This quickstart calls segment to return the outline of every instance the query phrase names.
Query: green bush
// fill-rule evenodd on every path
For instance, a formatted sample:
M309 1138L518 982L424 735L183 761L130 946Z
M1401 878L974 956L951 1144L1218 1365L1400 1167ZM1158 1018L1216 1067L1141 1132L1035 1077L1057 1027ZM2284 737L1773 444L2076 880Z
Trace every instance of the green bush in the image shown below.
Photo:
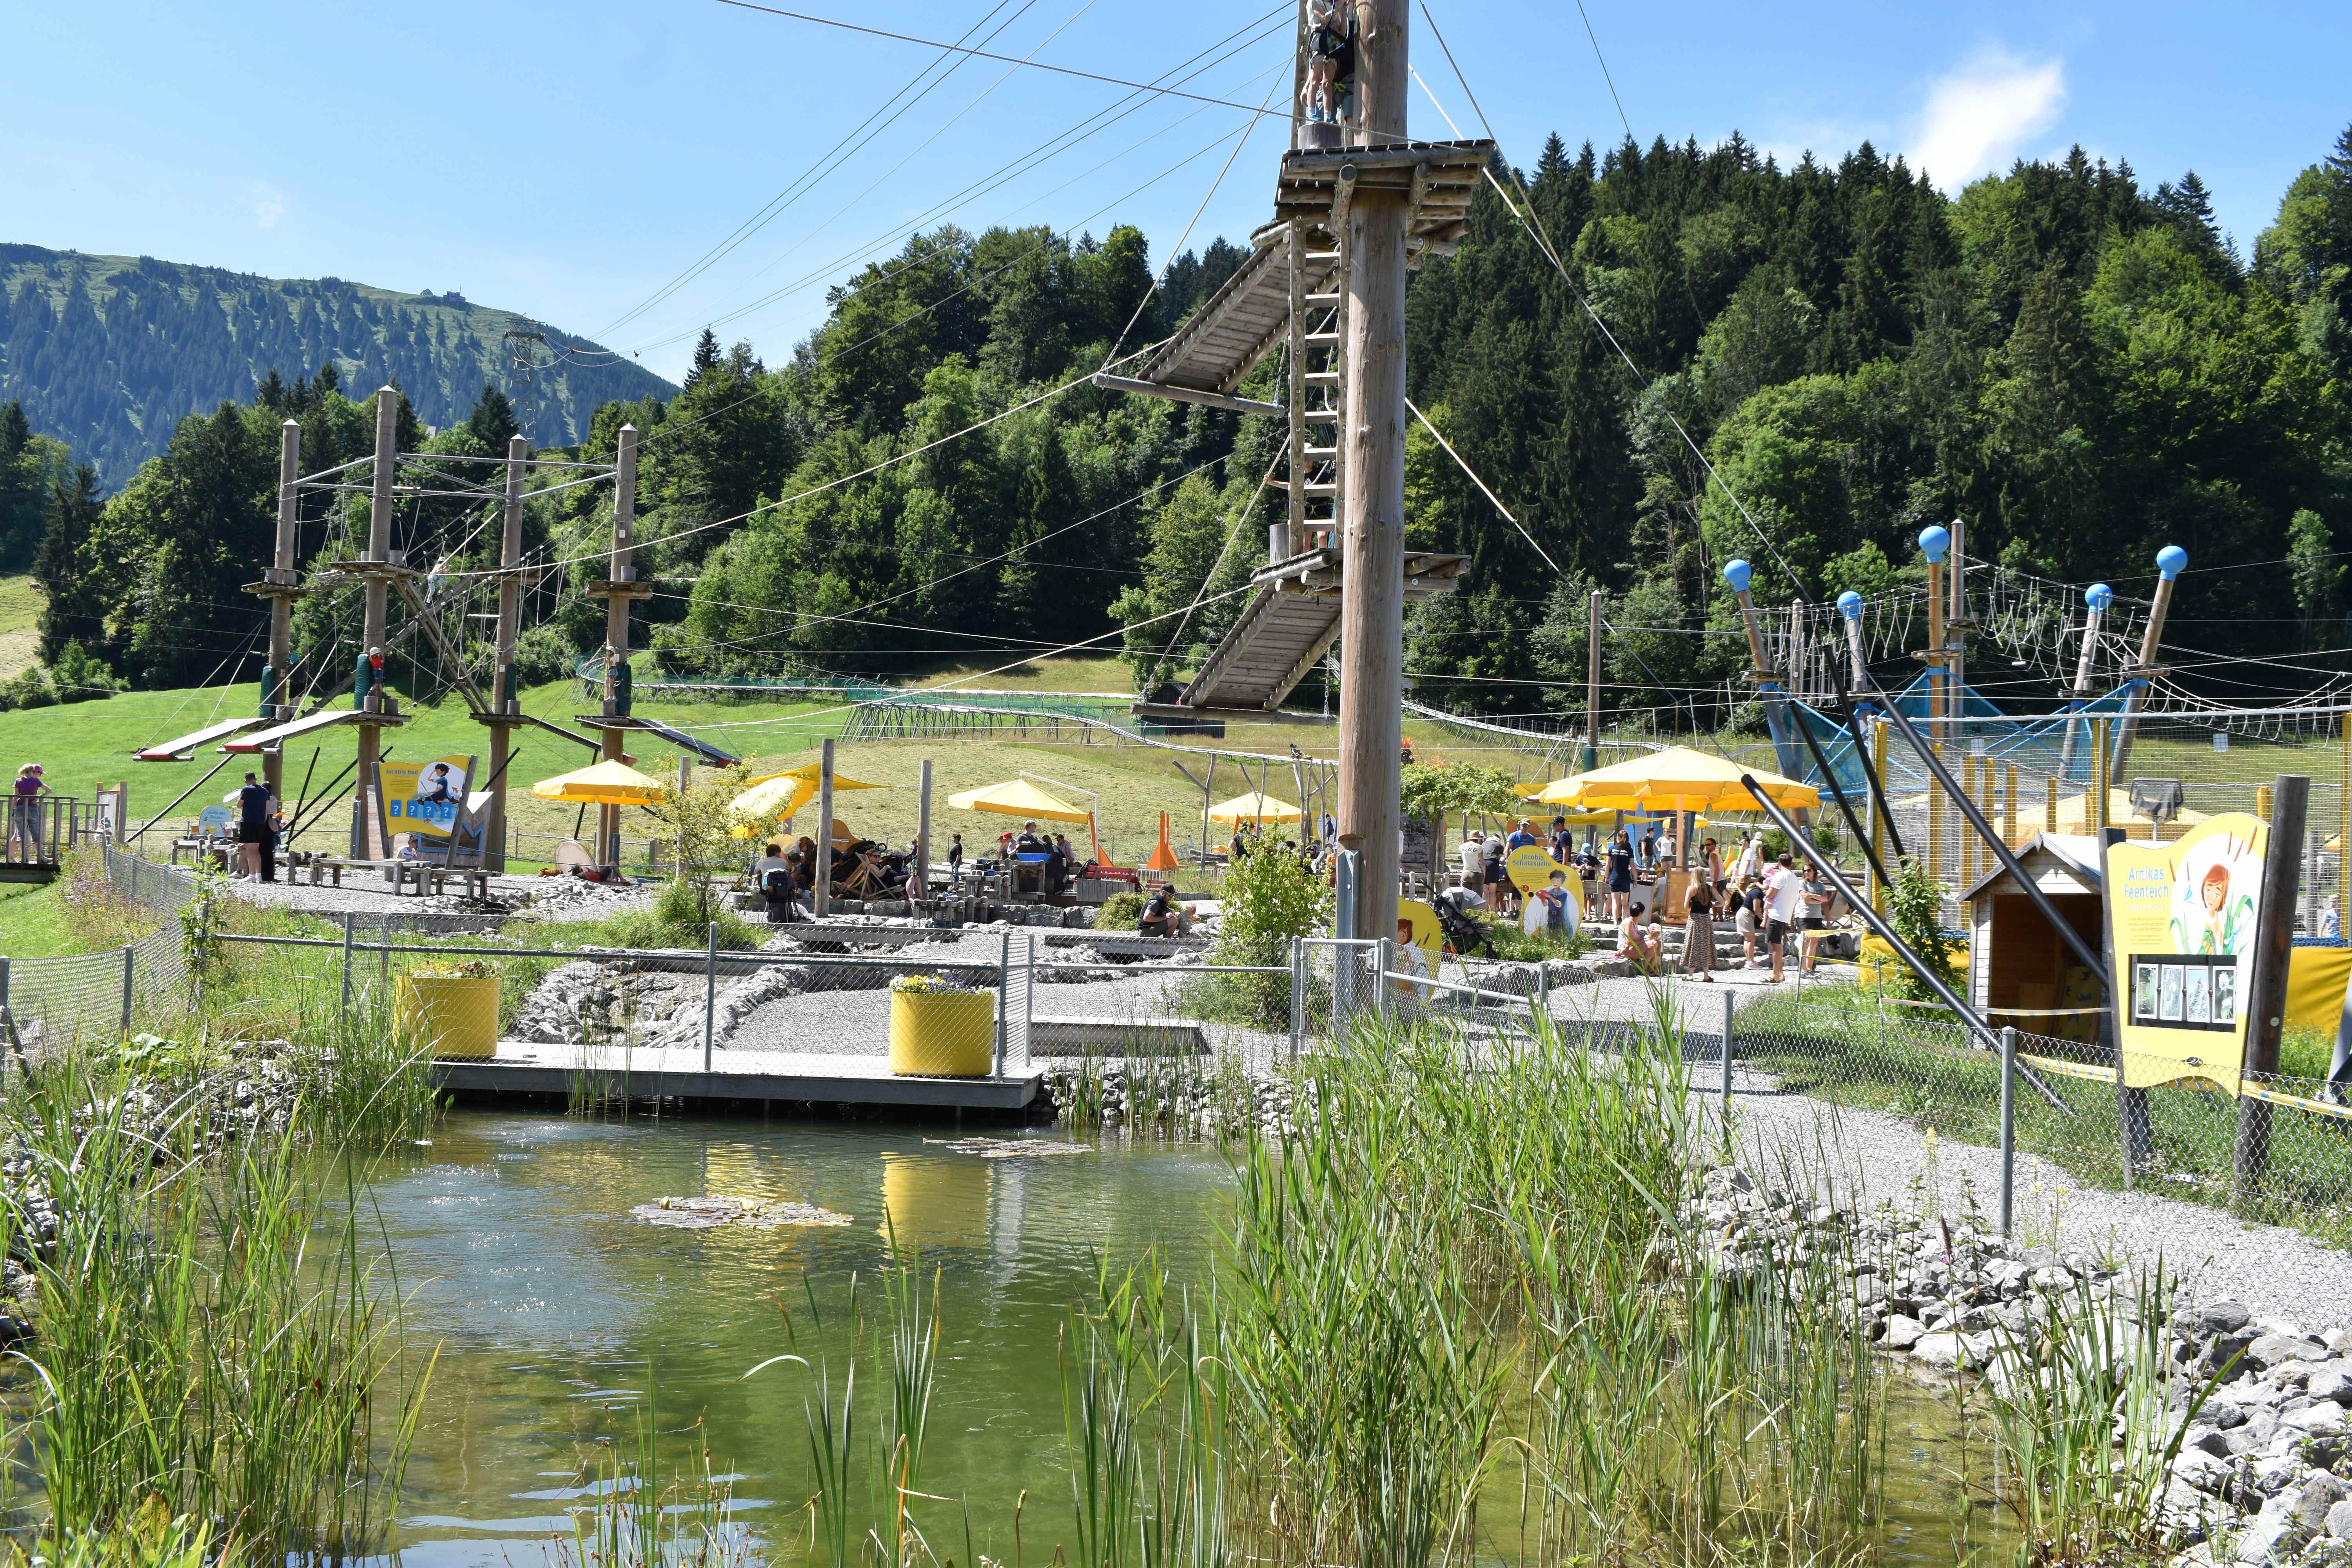
M1140 893L1124 892L1108 898L1098 908L1093 928L1101 931L1133 930L1138 926L1146 900Z
M1276 966L1289 964L1293 939L1315 933L1328 922L1331 891L1316 871L1296 856L1271 852L1249 856L1229 870L1219 890L1222 909L1220 935L1213 950L1213 962L1221 964ZM1216 975L1204 982L1199 1004L1209 1016L1255 1027L1281 1030L1288 1026L1291 998L1290 976L1283 973Z
M1904 943L1948 984L1957 986L1960 980L1947 937L1940 927L1941 905L1948 892L1944 885L1916 862L1906 858L1897 865L1888 892L1888 919ZM1914 1000L1931 1000L1935 994L1907 965L1897 965L1901 993Z

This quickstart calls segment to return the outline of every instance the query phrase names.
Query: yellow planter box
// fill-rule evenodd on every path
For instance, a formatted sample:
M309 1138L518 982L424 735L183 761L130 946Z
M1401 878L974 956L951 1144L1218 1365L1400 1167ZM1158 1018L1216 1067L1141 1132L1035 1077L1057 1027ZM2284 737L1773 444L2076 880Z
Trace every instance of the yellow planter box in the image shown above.
M984 1077L993 1065L995 995L991 992L945 993L894 993L891 999L889 1064L893 1074L943 1077Z
M422 1049L433 1058L488 1059L495 1056L498 1039L500 983L499 977L404 975L398 980L395 991L395 1017L407 1049Z

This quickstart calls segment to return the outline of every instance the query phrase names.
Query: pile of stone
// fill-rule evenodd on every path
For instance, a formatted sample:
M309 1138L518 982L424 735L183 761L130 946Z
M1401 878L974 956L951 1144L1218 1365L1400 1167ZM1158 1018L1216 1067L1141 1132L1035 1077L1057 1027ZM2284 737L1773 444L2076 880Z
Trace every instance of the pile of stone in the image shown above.
M1213 1072L1194 1058L1177 1068L1162 1063L1147 1068L1123 1061L1059 1061L1043 1069L1043 1084L1055 1121L1070 1121L1090 1107L1106 1133L1138 1128L1171 1136L1210 1140L1240 1135L1254 1126L1276 1138L1295 1129L1296 1090L1286 1081L1263 1074L1232 1077Z
M518 1009L513 1032L517 1039L545 1044L578 1044L592 1040L642 1043L688 1012L699 1037L704 976L608 961L579 960L560 964L535 986Z
M2192 1544L2179 1568L2218 1568L2221 1564L2352 1564L2352 1319L2315 1333L2288 1320L2257 1317L2235 1300L2175 1310L2160 1326L2178 1447L2159 1507L2175 1541ZM1853 1305L1879 1350L1944 1375L1978 1373L2000 1384L2012 1358L2086 1301L2111 1304L2124 1344L2136 1340L2141 1277L2081 1252L2020 1247L1996 1235L1972 1214L1935 1216L1885 1204L1864 1215L1801 1193L1767 1194L1742 1170L1712 1170L1683 1214L1686 1229L1706 1237L1717 1268L1731 1278L1818 1258L1832 1259L1853 1280Z

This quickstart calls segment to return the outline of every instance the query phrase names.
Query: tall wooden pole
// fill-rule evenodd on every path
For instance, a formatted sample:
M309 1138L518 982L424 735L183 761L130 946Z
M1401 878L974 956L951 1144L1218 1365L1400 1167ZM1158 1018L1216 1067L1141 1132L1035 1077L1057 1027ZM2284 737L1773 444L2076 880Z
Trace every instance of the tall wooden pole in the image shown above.
M631 596L625 587L633 580L634 513L637 436L634 424L625 424L618 432L613 531L608 567L606 647L603 713L608 719L623 717L629 645ZM620 864L620 806L605 805L599 807L599 862L616 867ZM624 727L609 723L602 731L604 760L619 761L624 757Z
M1966 590L1965 542L1965 520L1957 516L1950 524L1951 544L1949 577L1949 600L1946 625L1948 653L1946 681L1949 716L1957 721L1965 716L1966 642L1969 626Z
M2168 545L2158 552L2157 558L2159 579L2149 611L2137 668L2133 670L2108 769L2110 778L2128 778L2130 753L2136 738L2139 711L2146 707L2153 677L2157 670L2162 637L2178 577L2187 565L2187 552L2176 545Z
M291 659L291 597L287 591L294 585L299 492L295 485L299 477L299 426L290 419L282 422L275 547L267 585L280 590L270 595L269 672L263 700L268 716L279 722L291 718L289 667ZM282 799L283 745L264 752L265 782L272 797Z
M816 873L813 890L812 911L814 919L822 920L829 914L830 887L833 878L833 837L835 745L835 738L823 739L821 749L818 805L819 809L818 831L814 837L816 847Z
M1588 615L1587 742L1580 771L1589 772L1599 767L1598 747L1601 732L1599 706L1601 666L1601 647L1603 593L1596 587L1589 594Z
M390 564L390 535L394 500L398 392L388 384L378 391L366 563L380 569ZM350 853L355 858L369 858L375 845L377 821L370 821L370 811L380 812L378 767L381 752L381 725L362 720L358 728L354 815ZM382 672L369 669L370 658L380 655L385 642L390 577L378 570L364 577L364 613L359 668L369 670L364 708L369 712L382 712L385 696L375 681Z
M501 721L491 724L489 770L493 783L489 818L486 833L486 868L504 872L508 833L507 796L511 724L506 721L520 711L515 651L519 632L520 584L518 573L521 555L523 497L530 443L520 433L510 437L505 472L498 614L491 708Z
M1402 190L1358 188L1345 218L1347 405L1342 435L1343 590L1339 657L1344 674L1339 715L1339 834L1361 854L1358 883L1362 932L1388 936L1400 885L1403 508L1405 432L1404 312L1410 195ZM1360 115L1350 140L1364 146L1391 146L1407 141L1408 45L1406 0L1358 0L1359 38L1355 96Z
M931 804L933 771L931 759L924 758L919 764L919 821L910 898L918 901L926 897L930 852Z

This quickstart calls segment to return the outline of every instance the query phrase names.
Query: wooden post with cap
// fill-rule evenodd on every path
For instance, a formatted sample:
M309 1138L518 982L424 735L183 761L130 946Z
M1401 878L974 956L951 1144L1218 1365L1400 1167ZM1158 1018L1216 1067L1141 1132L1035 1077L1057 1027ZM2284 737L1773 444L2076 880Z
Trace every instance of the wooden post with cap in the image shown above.
M1359 185L1345 214L1346 410L1341 429L1343 587L1340 622L1339 831L1361 846L1358 886L1363 929L1383 934L1400 889L1401 773L1404 516L1406 242L1413 199L1405 190ZM1358 116L1349 141L1360 147L1387 147L1407 141L1408 45L1406 0L1358 0L1359 33L1355 85Z

